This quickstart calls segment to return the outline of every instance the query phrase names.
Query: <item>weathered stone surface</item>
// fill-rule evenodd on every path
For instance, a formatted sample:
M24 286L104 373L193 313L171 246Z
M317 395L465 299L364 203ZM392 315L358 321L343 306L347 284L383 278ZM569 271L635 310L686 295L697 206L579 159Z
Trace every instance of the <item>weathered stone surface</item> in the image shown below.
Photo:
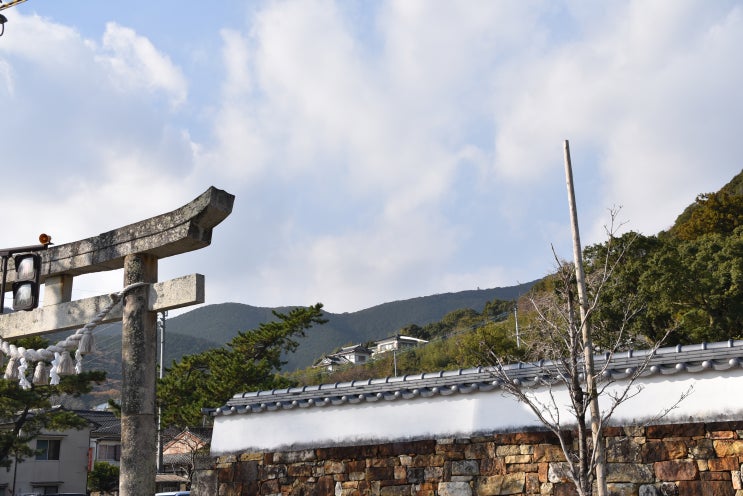
M284 452L278 452L274 454L273 459L274 463L292 463L312 461L316 459L314 450L307 450Z
M565 459L561 446L544 444L540 444L533 447L533 462L557 462L564 461Z
M656 425L648 426L646 429L646 437L653 439L662 439L678 437L685 437L706 436L705 427L703 423L690 423L688 424L678 424Z
M279 493L288 496L315 496L337 494L341 496L435 496L443 494L470 496L496 496L514 494L553 496L575 496L577 492L567 476L567 464L562 461L534 461L561 458L559 447L545 443L497 446L489 442L472 443L458 437L454 443L437 446L433 453L381 455L394 452L399 448L364 446L350 459L352 452L345 450L314 449L315 460L276 465L275 460L285 460L298 455L258 454L252 457L252 474L260 466L258 479L263 483L270 479L279 481ZM686 438L680 436L661 440L640 436L627 437L623 435L607 440L617 458L633 459L633 453L642 452L642 457L680 457L688 445L687 458L661 459L653 463L609 463L607 474L610 494L620 496L638 496L729 495L742 490L740 458L736 455L718 458L712 441L723 443L717 445L718 450L735 451L734 440L722 435L720 440L697 436ZM217 496L232 494L264 496L263 489L241 480L235 457L220 457L218 461L228 480L217 489ZM466 449L474 456L489 455L484 458L461 458ZM320 456L331 454L348 457L327 459ZM308 476L310 466L318 469L314 477ZM321 483L329 487L328 492L320 488ZM505 463L526 460L530 463ZM438 449L445 447L460 449Z
M555 462L549 463L548 474L548 481L554 483L564 482L570 480L569 474L570 472L570 468L567 462Z
M640 446L632 442L632 438L626 437L614 437L606 439L606 460L610 463L640 463L642 460Z
M671 461L658 462L654 464L655 475L659 481L688 481L697 479L699 475L698 465L693 460L669 460Z
M738 457L733 456L729 457L719 458L714 458L707 461L708 465L708 469L711 471L733 471L739 469Z
M505 457L505 464L520 464L529 463L531 460L531 455L510 455Z
M712 439L696 439L688 441L688 457L695 459L704 459L713 458L715 455L715 451Z
M452 462L451 467L451 475L479 475L479 464L477 460L463 460L461 461L456 461Z
M722 458L728 456L739 456L743 455L743 440L714 440L713 443L714 449L718 457Z
M638 485L630 483L608 483L607 486L608 494L615 496L636 496L638 493Z
M659 496L660 492L654 485L650 484L644 484L639 486L638 496Z
M472 496L472 489L469 483L465 482L440 482L438 485L438 492L439 496Z
M678 484L679 496L735 496L735 491L729 482L702 481L680 481Z
M665 482L660 484L659 488L661 496L678 496L679 492L678 487L675 483Z
M552 496L578 496L578 492L573 483L557 483L553 485L553 489Z
M654 482L655 478L652 466L644 464L622 463L608 463L606 478L607 482L613 482L617 483L624 482L629 482L637 484Z
M518 474L510 474L502 476L480 477L477 481L477 496L487 496L504 495L519 494L523 493L525 486L525 474L520 473Z

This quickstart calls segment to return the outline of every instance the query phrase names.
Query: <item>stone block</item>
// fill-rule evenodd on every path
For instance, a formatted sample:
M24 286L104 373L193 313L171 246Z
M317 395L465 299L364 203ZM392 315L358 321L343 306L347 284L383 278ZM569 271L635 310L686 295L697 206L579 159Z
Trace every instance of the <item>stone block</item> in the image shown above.
M306 450L286 452L278 452L274 453L273 459L273 463L292 463L312 461L316 459L315 451L311 449Z
M678 484L678 496L735 496L735 491L730 483L731 482L712 481L680 481Z
M639 486L638 496L660 496L660 491L654 485L650 484L644 484Z
M638 493L638 485L630 483L607 483L607 490L609 495L616 496L636 496Z
M718 457L735 456L743 456L743 440L713 440L713 446L716 453Z
M466 482L440 482L438 485L438 496L472 496L473 493L470 484Z
M557 483L553 485L552 496L578 496L578 492L573 483Z
M570 468L567 462L555 462L549 463L548 472L548 481L554 483L566 482L570 480L569 474L570 472Z
M680 440L648 440L640 449L642 461L648 463L669 460L686 458L688 453L686 443Z
M522 464L531 462L533 456L529 455L510 455L505 457L505 464Z
M479 464L477 460L464 460L460 461L453 461L451 464L451 475L479 475Z
M629 437L645 437L645 430L646 430L644 426L624 426L623 429L625 435Z
M500 445L495 447L495 452L496 456L503 457L513 455L517 455L521 454L520 451L520 445Z
M486 458L480 460L480 475L504 475L506 472L505 463L502 458Z
M659 481L689 481L698 479L699 471L697 464L692 460L673 460L669 461L658 462L654 464L655 475Z
M477 479L477 496L484 496L509 495L516 494L523 494L525 486L525 474L521 473L515 473L502 476L481 477Z
M540 490L540 486L541 484L539 480L538 475L534 473L527 473L525 481L525 494L539 494Z
M412 455L425 454L430 454L435 452L436 442L435 440L422 440L418 441L402 442L391 443L380 445L379 450L380 456L398 456L404 454Z
M626 437L614 437L606 439L606 460L610 463L640 463L642 459L640 446L639 446L633 442L632 438Z
M244 483L246 482L258 480L258 462L254 461L248 462L240 462L235 465L234 481Z
M731 430L726 430L724 431L712 431L708 433L708 438L713 439L736 439L737 437L736 432Z
M734 489L739 490L743 489L743 486L741 478L741 471L739 470L735 470L731 472L731 476L732 484Z
M561 447L556 445L542 444L534 446L533 455L533 462L553 462L566 461Z
M515 444L519 445L524 444L540 444L544 443L549 444L554 444L558 443L556 435L548 431L535 431L533 432L509 433L497 434L493 436L494 441L499 445L506 444Z
M732 456L731 457L715 458L708 460L708 469L711 471L731 471L739 469L738 457Z
M394 471L393 467L368 467L366 470L366 480L373 480L378 481L393 480L394 478Z
M327 461L323 463L324 474L338 474L346 472L347 468L345 463L338 461L330 460L332 461Z
M665 482L660 484L659 489L661 496L678 496L679 492L678 488L676 484L671 482Z
M523 464L513 464L507 465L506 472L509 473L523 472L526 473L537 473L539 469L539 464L533 463L525 463Z
M466 459L481 459L495 456L495 445L492 443L479 443L477 444L471 444L465 447L464 454Z
M438 481L442 480L444 471L444 467L424 467L424 477L426 481Z
M704 472L700 473L700 480L713 481L732 481L732 475L730 471L725 471L721 472Z
M689 423L687 424L676 424L654 425L648 426L646 429L646 437L652 439L663 439L679 437L684 437L689 438L697 436L706 436L705 425L702 423Z
M606 477L607 482L620 483L632 483L637 484L654 482L655 478L652 465L646 464L620 463L608 463Z
M251 452L247 453L243 453L239 455L238 459L242 462L252 461L261 462L264 460L265 453L261 452Z
M420 484L426 481L425 473L425 468L414 468L408 467L406 477L408 482L412 484Z
M716 455L712 439L699 439L688 442L688 457L695 459L705 459L714 458Z
M409 496L414 494L412 486L406 485L401 485L399 486L387 486L381 487L379 494L381 496ZM352 494L357 494L356 492Z

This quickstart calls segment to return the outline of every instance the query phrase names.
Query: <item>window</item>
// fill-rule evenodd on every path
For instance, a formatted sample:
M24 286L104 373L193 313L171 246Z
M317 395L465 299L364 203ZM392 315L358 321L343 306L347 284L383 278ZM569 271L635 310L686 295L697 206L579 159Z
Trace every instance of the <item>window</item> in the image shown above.
M36 460L60 460L60 450L61 440L57 439L37 439L36 446L38 452L36 456Z
M36 494L41 494L43 495L50 494L50 495L58 493L59 486L55 485L45 485L43 486L33 486L34 492Z
M119 445L98 445L98 460L113 461L120 461L121 446Z

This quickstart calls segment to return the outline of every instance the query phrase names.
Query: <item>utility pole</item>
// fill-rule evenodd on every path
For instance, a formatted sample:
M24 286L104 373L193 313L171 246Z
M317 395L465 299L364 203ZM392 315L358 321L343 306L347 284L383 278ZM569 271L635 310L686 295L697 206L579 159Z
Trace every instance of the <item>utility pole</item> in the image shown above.
M162 407L158 404L157 413L157 424L158 446L157 473L161 473L164 472L163 454L163 446ZM158 322L160 331L160 341L159 370L159 379L162 380L164 376L164 356L165 336L167 311L160 312L160 318Z
M605 465L605 450L603 433L601 431L601 412L599 408L598 400L590 323L587 315L588 311L588 304L580 238L569 145L568 140L564 140L564 156L569 208L570 212L573 243L573 253L580 310L581 326L586 372L586 387L589 400L590 414L593 444L596 454L596 463L595 467L598 496L605 496L607 492Z

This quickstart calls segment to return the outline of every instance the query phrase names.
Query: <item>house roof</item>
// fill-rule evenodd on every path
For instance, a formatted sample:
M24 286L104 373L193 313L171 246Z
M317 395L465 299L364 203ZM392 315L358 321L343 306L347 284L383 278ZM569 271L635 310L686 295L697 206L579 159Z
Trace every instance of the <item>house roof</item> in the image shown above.
M73 410L76 414L84 418L95 425L90 435L95 438L106 437L121 437L121 420L113 412L105 410Z
M410 400L421 397L443 396L493 390L501 387L500 379L496 378L492 368L478 367L474 368L320 385L235 394L223 407L204 410L214 416L249 413L256 413L298 408L306 408L380 401ZM597 354L594 358L597 370L603 370L604 379L620 380L630 376L645 363L642 377L658 375L665 376L684 373L696 373L708 370L722 371L740 367L743 362L743 340L730 340L725 342L711 343L660 348L656 350L627 351L610 356ZM534 363L520 363L503 367L509 378L526 386L538 385L550 371L557 371L557 365L547 360Z

